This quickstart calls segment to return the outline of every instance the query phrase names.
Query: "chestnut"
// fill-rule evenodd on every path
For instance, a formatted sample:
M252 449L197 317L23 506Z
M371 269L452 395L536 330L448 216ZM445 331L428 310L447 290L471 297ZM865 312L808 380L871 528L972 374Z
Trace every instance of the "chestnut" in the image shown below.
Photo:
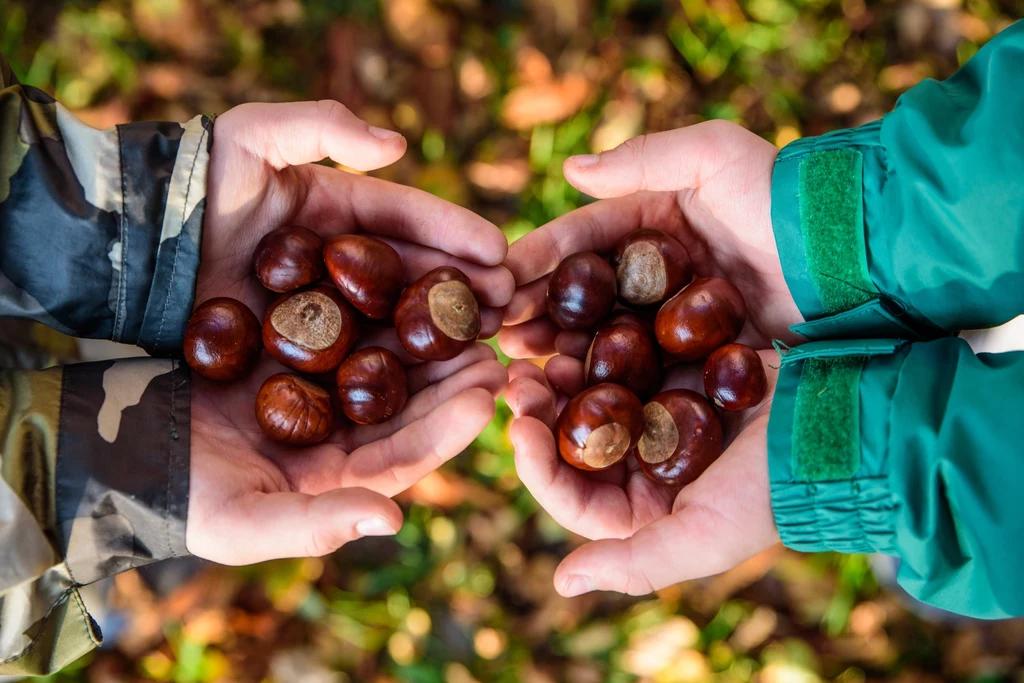
M605 259L592 252L581 252L564 258L550 275L547 291L547 309L550 319L559 327L565 330L581 330L595 327L613 308L616 295L616 283L615 272Z
M704 366L703 379L706 396L718 407L728 411L739 411L751 408L759 404L763 399L767 389L767 378L760 357L754 349L745 345L733 343L723 346L715 350L708 358Z
M656 338L662 348L682 361L702 360L718 347L732 342L737 338L745 322L745 306L740 292L729 282L720 278L709 277L696 279L663 305L656 316L655 325Z
M597 332L586 356L584 370L587 386L610 382L624 386L642 398L649 397L656 391L660 378L661 365L660 352L651 329L642 319L631 313L621 313L614 316Z
M605 469L614 465L636 446L644 430L644 413L642 404L635 394L620 385L605 383L586 389L568 402L556 422L555 433L560 455L568 463L579 469L593 471Z
M391 315L406 283L403 264L395 249L383 241L365 235L347 234L331 238L323 248L323 255L329 274L341 293L355 308L368 317L378 320L386 318Z
M289 292L322 280L326 274L323 256L323 241L319 235L307 228L299 226L285 226L267 233L259 242L254 252L253 268L257 278L267 289L280 293Z
M303 372L315 374L334 370L348 354L357 336L355 312L340 294L332 287L320 286L315 288L287 294L276 300L267 311L263 326L263 343L270 355L287 367Z
M334 418L330 395L325 389L299 376L285 373L280 373L271 376L263 383L257 395L255 407L257 421L263 433L275 441L292 446L308 446L324 440L333 430Z
M470 279L455 267L443 266L430 271L408 286L402 294L395 309L394 322L399 341L410 354L422 360L448 360L455 357L477 339L480 331L480 315L478 302L469 287Z
M406 371L398 357L388 349L377 347L370 347L353 352L339 367L336 374L336 387L341 407L346 416L358 424L378 424L386 421L403 409L408 398L408 387Z
M642 229L626 235L618 244L612 259L612 264L616 271L619 298L626 303L636 306L645 306L663 303L682 288L690 279L689 252L678 240L659 230L651 229Z
M723 431L721 422L713 407L698 393L683 389L660 392L644 408L645 428L637 446L636 459L643 472L653 481L672 486L685 486L698 478L723 452Z
M220 297L208 300L195 309L186 326L184 334L184 356L187 363L196 373L208 379L218 381L229 381L239 379L250 371L258 361L261 348L259 320L245 304L230 298Z

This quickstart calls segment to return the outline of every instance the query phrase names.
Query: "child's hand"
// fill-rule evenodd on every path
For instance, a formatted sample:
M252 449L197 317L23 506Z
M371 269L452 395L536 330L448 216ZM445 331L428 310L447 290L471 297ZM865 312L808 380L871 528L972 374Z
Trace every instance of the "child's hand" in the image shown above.
M245 564L281 557L323 555L360 536L394 533L402 524L401 510L390 498L465 449L494 416L494 398L504 390L508 374L489 347L479 342L451 361L418 364L410 368L410 400L398 417L378 426L344 425L323 444L299 452L270 442L257 427L254 411L255 396L264 378L285 369L266 357L245 382L222 386L194 376L192 386L190 491L186 543L191 553L223 564ZM272 297L252 276L252 252L262 235L282 225L299 224L326 237L355 230L373 234L392 244L403 257L409 281L440 265L452 264L467 273L481 302L482 336L492 336L501 325L501 309L512 297L515 281L502 265L508 241L495 226L475 214L418 190L312 163L326 157L353 168L371 171L401 158L407 145L399 134L371 128L337 102L253 104L237 107L217 119L209 170L208 201L196 303L221 295L243 300L261 319ZM360 344L387 346L412 362L399 345L393 330L382 330L366 336Z
M778 542L770 500L766 448L768 416L776 379L777 353L767 351L760 354L769 376L769 395L761 405L742 414L730 414L724 422L728 449L703 475L682 490L653 483L640 471L633 455L605 472L583 472L565 463L558 454L551 428L569 396L551 389L554 384L576 394L583 386L582 362L562 355L550 360L544 372L528 361L515 361L509 368L511 379L506 396L515 417L511 429L518 475L542 507L565 528L592 540L566 557L555 572L555 587L567 598L594 590L609 590L635 595L645 594L678 582L720 573ZM699 389L700 366L675 366L666 379L665 388Z
M616 149L594 156L569 158L563 167L568 182L585 193L604 199L556 219L512 244L506 261L519 287L505 313L505 327L498 338L504 351L515 358L545 356L555 351L584 354L590 339L580 333L561 333L545 316L546 277L565 256L582 251L610 251L624 235L641 228L658 228L676 237L688 250L696 275L726 277L743 292L749 320L739 341L757 348L768 348L772 338L796 342L788 326L803 321L783 277L770 220L770 193L772 170L777 151L773 145L734 124L714 120L691 127L634 138Z

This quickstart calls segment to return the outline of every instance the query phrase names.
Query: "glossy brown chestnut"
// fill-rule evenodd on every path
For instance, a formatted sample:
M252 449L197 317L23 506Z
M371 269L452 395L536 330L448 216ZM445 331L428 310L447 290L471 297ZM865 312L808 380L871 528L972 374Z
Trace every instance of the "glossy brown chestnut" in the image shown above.
M660 393L644 406L645 429L637 447L636 456L640 468L653 481L672 486L684 486L695 480L719 457L723 449L723 432L721 422L713 407L698 393L681 388Z
M408 395L408 385L406 371L398 357L392 351L379 347L369 347L354 352L338 367L336 378L337 392L343 412L356 424L378 424L386 421L401 411L405 405Z
M299 376L285 373L270 376L259 389L256 401L256 417L261 430L270 438L281 443L294 446L308 446L322 441L331 433L334 423L334 418L330 395L326 390Z
M349 234L335 237L328 241L323 250L323 255L329 274L343 296L358 310L372 319L384 319L391 315L406 283L403 264L395 249L383 241L363 235Z
M547 309L550 319L561 328L567 330L578 330L592 328L598 325L613 308L616 295L616 283L615 272L605 259L592 252L583 252L571 255L562 260L550 276L547 291Z
M691 277L688 251L679 241L662 231L651 229L642 229L629 234L618 243L612 261L616 271L619 298L626 303L636 306L645 306L661 304L681 289Z
M320 286L315 288L287 294L276 300L267 311L262 330L264 345L270 355L287 367L303 372L314 374L333 371L347 355L357 337L356 315L344 298L332 287Z
M234 299L222 297L208 300L195 309L186 326L184 334L184 354L187 364L198 374L214 381L229 381L239 379L250 371L258 361L261 348L259 320L248 307Z
M569 464L583 470L593 471L606 469L617 463L636 446L644 430L643 404L631 391L617 384L605 383L586 389L567 403L555 425L555 433L560 455Z
M745 306L740 292L729 282L720 278L698 278L664 304L657 314L655 325L656 338L662 348L682 361L693 361L705 359L715 348L735 341L745 323Z
M763 399L767 389L767 378L760 358L755 350L747 346L733 343L716 349L708 358L704 367L703 379L706 395L718 407L728 411L739 411L751 408L759 404Z
M584 369L587 386L610 382L624 386L642 398L650 397L657 390L661 372L660 350L654 338L653 331L643 320L631 313L620 313L612 317L596 334L586 357Z
M314 232L302 226L285 226L266 234L259 242L254 252L253 269L259 281L269 290L280 293L289 292L322 280L327 275L323 257L323 240Z
M480 315L478 302L470 289L470 280L464 273L453 267L444 266L432 270L408 286L402 294L395 309L394 320L398 339L410 354L423 360L448 360L455 357L476 340L480 331Z

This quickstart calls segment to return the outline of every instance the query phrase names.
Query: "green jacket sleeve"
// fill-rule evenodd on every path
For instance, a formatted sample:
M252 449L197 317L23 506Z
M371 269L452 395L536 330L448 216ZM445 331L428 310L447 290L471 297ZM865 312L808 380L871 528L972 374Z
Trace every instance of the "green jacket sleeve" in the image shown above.
M159 122L130 123L99 131L84 124L43 91L20 84L0 56L0 316L31 318L73 336L108 339L141 346L152 355L168 355L180 350L184 326L191 309L199 260L212 124L210 117L200 116L186 124Z
M960 329L993 327L1024 312L1024 125L1024 24L1023 20L1003 30L953 76L944 82L924 81L903 95L892 113L862 127L799 140L781 150L773 172L772 219L786 280L806 322L793 328L810 339L892 337L912 339L935 338Z
M0 371L0 551L4 559L0 564L0 674L45 674L59 669L102 642L99 628L88 614L77 589L99 579L158 560L183 555L188 495L190 404L188 371L174 360L136 359L72 365L43 371Z
M768 442L773 511L784 544L803 551L881 552L902 558L897 580L912 596L938 607L983 619L1024 615L1024 592L1018 579L1024 562L1024 423L1019 414L1024 401L1024 352L975 355L963 339L947 338L928 342L877 340L807 343L785 354L770 418Z

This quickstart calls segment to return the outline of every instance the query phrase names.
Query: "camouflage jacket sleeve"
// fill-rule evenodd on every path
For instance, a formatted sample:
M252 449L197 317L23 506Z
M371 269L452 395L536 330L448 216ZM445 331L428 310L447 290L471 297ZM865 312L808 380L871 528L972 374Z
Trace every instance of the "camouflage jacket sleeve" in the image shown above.
M213 127L211 118L200 115L186 124L159 122L130 123L99 131L87 126L42 91L20 84L0 55L0 316L31 318L75 337L102 338L141 346L152 355L165 356L181 349L183 329L193 302L206 191L206 177Z
M42 674L57 670L100 643L101 634L79 595L79 587L122 571L183 553L188 494L190 394L188 371L173 360L149 358L73 365L41 371L0 370L0 674ZM202 116L183 126L176 123L129 124L102 131L85 126L43 92L20 85L0 57L0 314L35 320L74 336L106 338L140 345L156 357L177 353L194 297L212 123Z

